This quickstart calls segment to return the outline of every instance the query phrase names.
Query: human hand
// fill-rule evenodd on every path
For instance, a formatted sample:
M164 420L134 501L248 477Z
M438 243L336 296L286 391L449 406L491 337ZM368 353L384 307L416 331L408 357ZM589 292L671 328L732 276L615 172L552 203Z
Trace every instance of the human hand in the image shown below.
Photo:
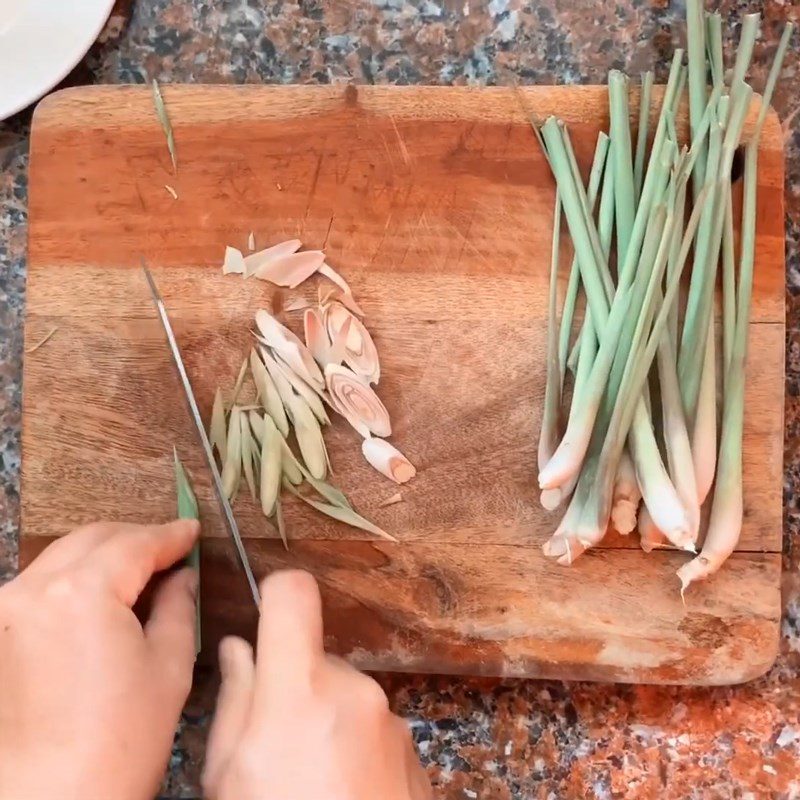
M196 521L180 521L161 526L103 523L87 526L51 544L24 572L0 590L0 800L144 800L156 794L168 760L176 724L191 685L194 658L196 571L185 567L166 578L155 593L148 623L143 627L130 609L154 573L171 566L189 552L200 530Z
M293 571L273 573L262 585L257 659L254 665L252 649L241 639L230 637L220 644L221 688L209 740L203 782L206 796L212 800L427 800L433 796L427 776L420 765L406 724L390 712L385 694L375 681L324 651L320 595L315 581L308 573Z

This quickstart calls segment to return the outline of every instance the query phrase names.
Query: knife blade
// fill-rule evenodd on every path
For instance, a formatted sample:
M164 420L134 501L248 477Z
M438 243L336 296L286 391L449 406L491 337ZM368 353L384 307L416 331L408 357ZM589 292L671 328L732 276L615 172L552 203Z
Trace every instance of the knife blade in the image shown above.
M178 372L190 412L193 421L204 452L207 465L211 473L214 487L220 505L241 566L245 574L256 607L260 607L260 596L257 582L255 578L230 504L222 485L222 481L191 385L163 299L147 266L143 260L142 268L151 292L167 341L172 358Z

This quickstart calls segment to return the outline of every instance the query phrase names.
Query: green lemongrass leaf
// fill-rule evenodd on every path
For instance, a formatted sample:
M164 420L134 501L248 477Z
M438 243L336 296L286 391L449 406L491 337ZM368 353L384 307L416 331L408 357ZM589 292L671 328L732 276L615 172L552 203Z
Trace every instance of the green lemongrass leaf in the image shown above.
M173 450L174 462L174 470L177 500L177 513L179 519L194 519L199 520L199 510L198 503L187 474L178 456L175 446ZM195 641L195 650L196 654L200 653L202 644L200 598L199 589L196 596ZM194 544L186 559L186 564L197 571L199 580L200 560L199 541Z
M173 167L173 172L177 174L177 161L173 130L158 82L154 78L152 81L152 92L155 109L163 130L166 137L168 149Z
M257 499L256 485L254 471L254 447L252 433L250 428L249 417L247 414L240 411L239 416L241 436L241 457L244 476L253 501Z
M250 352L250 367L254 380L258 397L265 411L273 420L283 436L289 436L289 426L284 407L278 390L267 369L254 348Z
M706 45L707 55L714 87L722 89L724 85L724 63L722 33L722 19L719 13L706 14ZM723 123L725 118L721 117Z
M273 420L267 416L264 420L264 434L262 442L260 458L261 471L260 484L260 497L262 509L265 516L270 517L275 511L280 489L282 472L281 463L282 459L281 442L282 438Z
M388 541L397 542L397 539L357 513L352 509L315 500L304 495L300 492L288 481L284 481L284 488L306 503L322 513L336 520L371 533Z
M242 442L240 417L241 413L238 408L234 406L231 411L228 424L226 456L223 466L221 478L224 491L230 502L235 497L241 477L242 457Z
M654 74L651 70L643 74L639 106L639 118L634 167L634 189L636 194L635 198L637 203L641 193L644 176L644 168L647 149L647 142L649 126L651 96L654 79Z
M277 499L275 507L275 521L280 537L285 549L288 551L289 549L287 533L280 499Z
M218 388L215 394L209 431L209 441L212 447L212 452L215 448L221 463L225 463L227 448L227 427L225 411L221 390Z

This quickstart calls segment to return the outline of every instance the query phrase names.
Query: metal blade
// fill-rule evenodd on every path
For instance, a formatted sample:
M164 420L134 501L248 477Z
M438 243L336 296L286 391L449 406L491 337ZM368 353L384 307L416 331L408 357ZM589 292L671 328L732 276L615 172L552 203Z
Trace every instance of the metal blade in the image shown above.
M226 494L223 489L221 477L216 464L211 447L177 343L164 303L153 278L146 264L142 261L142 267L164 330L170 350L182 384L184 392L197 433L204 451L207 464L211 473L215 490L241 565L248 581L249 587L257 608L261 605L258 585L253 573L239 530Z

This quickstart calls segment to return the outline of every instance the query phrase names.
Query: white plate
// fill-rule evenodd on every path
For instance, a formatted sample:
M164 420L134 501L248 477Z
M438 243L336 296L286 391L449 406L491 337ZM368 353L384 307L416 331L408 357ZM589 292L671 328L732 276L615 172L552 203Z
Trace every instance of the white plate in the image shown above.
M97 38L110 14L114 0L0 0L0 121L31 104L64 79L79 62Z

